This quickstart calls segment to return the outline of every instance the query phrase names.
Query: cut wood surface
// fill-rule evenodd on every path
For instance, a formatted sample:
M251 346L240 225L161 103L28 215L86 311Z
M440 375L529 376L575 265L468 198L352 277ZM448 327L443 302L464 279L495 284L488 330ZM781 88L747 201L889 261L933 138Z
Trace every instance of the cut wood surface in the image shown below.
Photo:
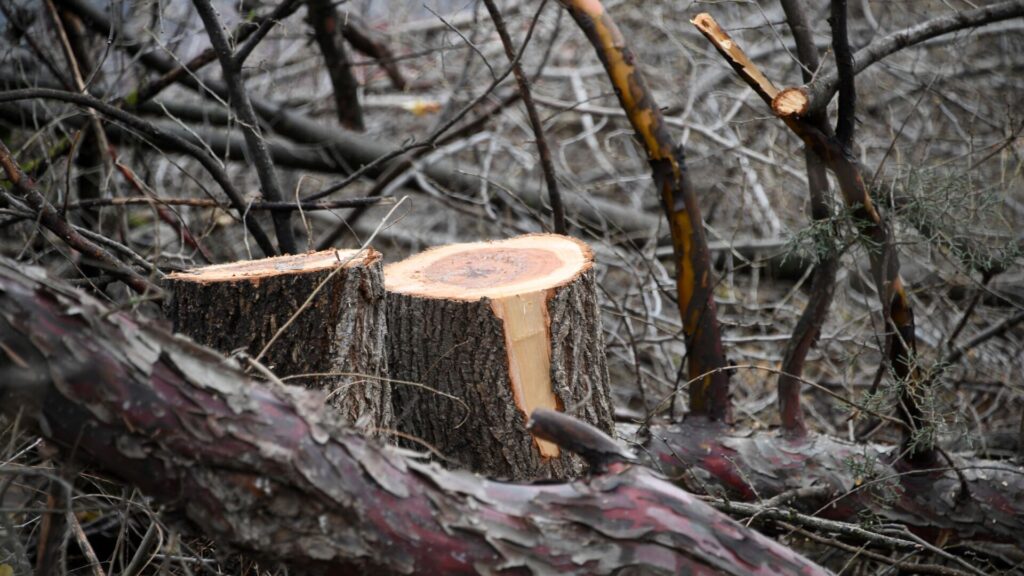
M105 304L32 267L0 257L0 415L17 420L86 464L133 485L228 549L242 550L271 565L282 564L290 575L362 574L637 574L826 575L824 568L722 514L641 466L616 463L607 473L581 482L522 485L494 482L459 471L447 471L338 426L336 415L319 407L317 395L301 389L256 382L239 371L234 362Z
M165 309L175 328L199 342L225 353L241 351L265 364L278 377L329 392L329 400L349 422L370 433L390 428L392 419L390 386L386 380L384 293L380 253L370 250L332 250L215 265L169 275L167 281L172 297Z
M397 425L400 431L442 451L447 457L478 472L498 477L525 479L577 476L584 466L577 456L562 453L555 444L531 437L526 427L531 412L537 408L565 411L604 430L612 430L607 368L590 249L583 243L565 236L538 234L501 241L450 245L433 249L384 268L388 293L389 359L393 378L414 384L396 383L394 392Z

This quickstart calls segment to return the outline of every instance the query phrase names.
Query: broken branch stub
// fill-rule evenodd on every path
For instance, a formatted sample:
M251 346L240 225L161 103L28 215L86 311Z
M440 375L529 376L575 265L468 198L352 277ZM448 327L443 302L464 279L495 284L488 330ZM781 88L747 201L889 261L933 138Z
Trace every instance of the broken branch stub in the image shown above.
M392 427L391 392L386 376L384 294L382 265L378 251L370 250L330 250L209 266L169 275L166 281L172 296L165 310L175 329L199 342L227 354L241 350L270 369L278 377L328 392L328 401L352 424L369 433Z
M563 411L608 433L613 429L606 359L590 248L575 239L551 234L537 234L500 241L449 245L433 249L384 268L388 299L388 349L398 430L405 436L435 448L460 465L489 476L519 480L576 477L584 471L584 461L551 442L531 436L526 424L535 408Z

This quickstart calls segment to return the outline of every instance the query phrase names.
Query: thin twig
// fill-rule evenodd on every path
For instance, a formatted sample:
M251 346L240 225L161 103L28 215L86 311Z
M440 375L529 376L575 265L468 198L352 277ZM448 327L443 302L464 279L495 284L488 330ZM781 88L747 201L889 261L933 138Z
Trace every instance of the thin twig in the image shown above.
M516 57L516 51L500 11L493 0L483 0L502 42L506 55L510 61L531 126L534 133L535 141L545 179L552 210L554 231L559 234L565 234L567 229L564 211L554 166L551 156L550 150L543 132L543 126L534 103L529 81L522 68L521 64ZM542 9L548 0L544 0L541 4Z

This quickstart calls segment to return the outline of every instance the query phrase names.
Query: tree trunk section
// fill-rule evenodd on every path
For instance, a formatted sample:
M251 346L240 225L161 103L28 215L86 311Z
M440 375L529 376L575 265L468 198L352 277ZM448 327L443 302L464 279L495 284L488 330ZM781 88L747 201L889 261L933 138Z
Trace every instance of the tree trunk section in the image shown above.
M380 254L372 250L332 250L210 266L169 275L167 283L172 296L165 310L176 331L184 333L200 343L227 354L243 349L252 358L258 358L280 378L328 392L328 402L337 408L349 423L371 434L392 426L391 386L386 379L384 292Z
M498 242L448 245L386 267L389 363L391 367L396 424L414 446L430 445L458 465L491 477L521 480L577 477L585 470L580 457L561 451L557 445L531 436L526 426L531 412L540 407L565 412L610 433L613 428L607 366L590 249L581 242L559 235L529 235Z
M510 485L441 469L338 426L336 416L318 406L319 395L294 387L270 386L250 379L222 356L104 304L37 269L0 257L0 414L23 423L78 459L135 486L217 541L271 563L282 562L290 574L426 574L700 574L825 576L826 569L720 513L641 466L620 464L586 482Z

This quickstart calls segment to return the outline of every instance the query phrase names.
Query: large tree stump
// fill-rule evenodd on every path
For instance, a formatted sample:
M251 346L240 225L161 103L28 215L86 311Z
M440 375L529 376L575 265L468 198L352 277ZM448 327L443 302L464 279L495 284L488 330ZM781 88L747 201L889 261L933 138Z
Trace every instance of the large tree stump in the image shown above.
M276 376L329 392L329 400L350 423L370 433L392 427L391 387L386 378L384 291L380 254L372 249L362 250L331 250L209 266L169 275L167 283L172 296L165 309L175 328L200 343L228 354L242 349L254 359L266 348L261 360Z
M583 471L584 462L551 443L532 437L526 427L531 410L540 407L567 412L610 433L613 427L606 358L590 248L581 242L559 235L529 235L503 241L452 245L436 248L386 267L389 365L392 373L396 426L402 432L440 450L447 457L472 470L493 477L520 480L575 477ZM437 392L401 381L420 384L463 400L458 402Z

